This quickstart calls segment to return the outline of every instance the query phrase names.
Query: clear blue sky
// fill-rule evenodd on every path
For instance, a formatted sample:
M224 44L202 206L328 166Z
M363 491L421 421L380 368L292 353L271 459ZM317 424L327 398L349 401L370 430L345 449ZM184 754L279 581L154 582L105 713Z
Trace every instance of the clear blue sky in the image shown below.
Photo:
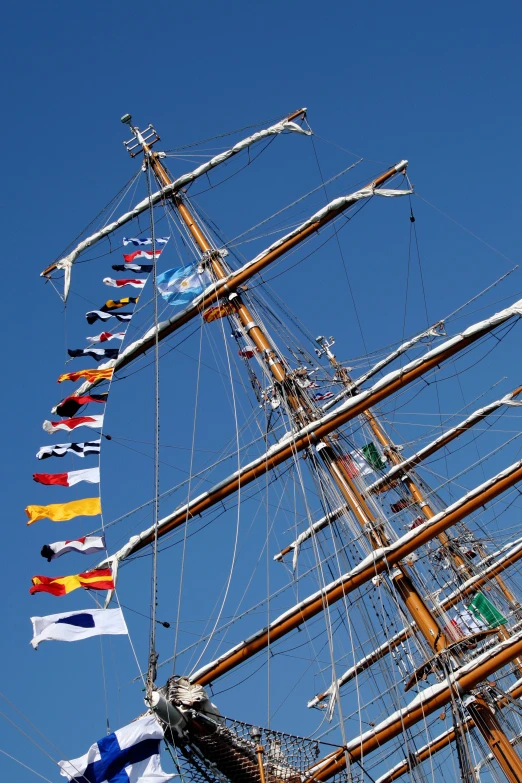
M375 173L403 157L410 159L410 177L421 195L505 255L496 254L419 200L415 200L431 321L441 318L520 260L521 6L516 2L362 3L263 2L92 2L21 2L5 6L2 19L3 245L4 414L3 433L3 584L1 604L1 689L69 758L81 755L106 729L99 640L73 645L46 644L36 654L29 646L29 616L89 605L81 594L61 600L27 594L32 573L47 573L38 552L43 543L82 532L80 525L64 529L44 521L27 530L23 510L26 504L52 498L32 482L37 447L52 442L40 427L61 394L54 380L63 368L64 345L86 333L81 301L72 301L66 338L59 300L38 276L136 171L120 143L126 136L118 118L128 110L142 127L153 121L166 149L308 106L310 123L318 135L369 159L367 172ZM401 337L409 208L379 203L354 228L354 246L348 257L352 285L360 304L365 335L372 349ZM284 140L283 152L262 158L259 192L235 182L222 191L232 201L203 202L229 234L236 234L319 181L311 149L283 168L304 139ZM294 298L313 331L336 331L341 358L360 354L363 348L347 295L336 290L336 267L321 266L321 286L309 285L318 275L312 261L274 283L279 294ZM111 727L122 725L141 709L140 687L126 685L136 670L123 640L105 648ZM172 420L165 430L171 442L188 442L195 375L181 357L163 385L162 405L172 406ZM134 487L141 464L130 452L118 452L104 488L110 519L147 495ZM151 426L150 387L144 382L131 393L119 392L121 411L109 410L113 427L137 440ZM50 779L58 780L57 767L5 721L0 732L0 746ZM317 144L326 177L354 160L335 147ZM163 571L160 617L174 619L178 585ZM22 783L37 781L37 777L0 754L0 777ZM128 582L122 589L126 602L147 608L149 586ZM142 664L145 659L148 620L129 617ZM51 573L62 574L86 567L86 560L63 558ZM425 326L422 306L408 309L408 332ZM518 384L518 353L512 366L496 368L492 382L503 375ZM516 275L491 300L522 291L522 276ZM297 733L310 727L287 714L285 728ZM23 720L5 703L0 709L23 727ZM213 552L200 553L206 569L212 570ZM113 679L115 660L122 671L120 684ZM222 555L229 559L232 526ZM185 452L174 464L187 470ZM191 166L183 161L175 164L179 173ZM369 285L374 286L372 302L366 299ZM198 612L197 598L187 611ZM63 462L44 467L59 471ZM246 708L239 717L251 719Z

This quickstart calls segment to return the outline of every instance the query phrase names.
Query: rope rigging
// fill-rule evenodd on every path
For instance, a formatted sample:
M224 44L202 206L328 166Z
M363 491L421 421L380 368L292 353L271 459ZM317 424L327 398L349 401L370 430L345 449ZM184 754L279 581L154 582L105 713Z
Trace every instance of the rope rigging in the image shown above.
M158 330L159 317L158 310L157 265L153 262L152 276L154 323L155 327L154 362L154 476L153 511L154 538L152 564L151 607L150 641L147 680L147 696L150 702L157 673L157 663L159 655L156 648L157 601L158 577L157 569L158 551L158 531L160 492L160 389L159 339ZM152 204L151 171L147 165L147 189L150 202L150 230L153 258L156 256L156 249L155 228Z
M152 529L146 550L135 550L128 563L151 557L149 613L139 602L129 610L150 620L146 690L151 705L158 668L172 662L172 675L180 667L195 679L211 653L226 657L233 645L247 645L243 628L256 631L257 616L266 624L263 663L247 659L225 672L223 694L265 668L267 697L267 732L297 696L298 684L315 676L330 696L317 729L342 738L346 780L358 780L358 763L367 779L404 744L408 759L414 759L421 738L431 741L439 717L408 725L364 764L349 751L348 727L379 732L392 704L407 710L410 698L402 690L413 682L416 696L428 692L425 682L450 684L450 674L499 642L489 635L472 646L438 647L455 615L468 605L462 600L445 611L443 599L470 577L497 543L479 535L487 514L479 510L453 526L448 544L434 537L403 561L386 565L352 594L346 589L335 602L326 596L331 584L357 569L408 535L415 525L426 525L423 508L429 503L433 516L445 512L444 497L454 489L458 497L467 492L460 477L478 470L505 449L513 452L519 433L499 444L489 442L499 430L500 415L472 435L473 441L488 432L488 444L472 463L451 471L449 462L460 448L442 454L374 496L367 489L369 481L362 473L350 474L354 459L366 460L374 477L383 476L401 450L423 442L455 416L437 399L439 424L418 422L430 432L392 444L387 433L398 433L413 422L412 401L422 394L422 401L438 395L444 381L460 387L461 378L496 349L513 328L510 322L478 344L467 347L444 375L435 366L428 377L398 391L376 412L388 444L381 443L363 410L339 429L292 452L288 462L257 476L250 487L238 479L236 494L225 495L197 521L188 504L226 480L227 459L239 473L246 461L292 442L303 427L318 421L326 412L316 397L348 388L346 399L366 393L366 387L351 389L347 363L328 363L318 354L317 343L291 307L266 285L335 240L345 274L364 350L358 361L361 368L386 355L384 347L370 352L357 309L340 238L341 230L372 198L367 199L333 225L329 236L296 262L233 291L222 291L215 303L229 308L215 329L198 316L196 326L160 346L160 320L169 309L158 298L156 263L153 267L151 297L139 305L140 329L153 329L152 353L124 375L128 380L149 366L154 388L153 435L150 441L112 436L113 442L153 462L153 498L102 526L102 532L132 516L134 533L137 513L152 514ZM176 254L182 264L210 269L214 283L246 261L238 248L263 226L277 234L292 228L300 202L322 189L328 202L327 186L360 163L362 158L325 182L313 135L311 141L321 185L230 240L185 191L153 205L152 164L146 166L149 230L155 254L157 222L163 219L173 234ZM193 364L195 395L187 470L161 458L170 438L160 434L160 362L173 351ZM202 616L190 632L186 618L187 597L190 593L189 540L197 534L199 548L218 546L212 594L201 596ZM456 775L472 781L479 751L490 749L482 740L485 729L470 734L462 728L469 715L468 705L451 688L446 720L456 736ZM158 620L159 554L175 546L179 564L175 619ZM199 397L208 369L220 383L211 391L218 417L225 419L225 409L231 412L234 433L224 446L204 429L212 419ZM292 638L272 634L272 623L280 610L301 612L304 598L319 594L322 610L295 624ZM284 524L295 540L315 524L320 514L332 518L295 550L293 564L274 572L272 548L288 543ZM428 309L415 219L410 200L408 266L402 333L404 343L410 279L411 253L416 251L426 320ZM516 617L495 573L480 586L490 604L505 616L511 634ZM177 495L184 518L159 544L160 501ZM408 587L437 627L434 644L413 612L411 598L397 588L397 571L409 576ZM285 657L295 662L291 678L274 700L277 667ZM161 643L156 628L173 624L173 654L159 662ZM358 661L404 631L406 635L363 669ZM184 480L161 492L164 465L186 473ZM506 691L512 686L516 670L511 662L498 672ZM405 365L437 344L436 337L404 355ZM508 277L510 271L451 313L449 319ZM511 500L511 490L491 501L489 515ZM346 665L355 671L345 692L338 684ZM365 450L371 444L378 456L372 465ZM422 500L414 496L405 478L414 481ZM446 475L438 474L437 460L446 460ZM517 729L502 717L502 731ZM461 385L462 411L469 406ZM440 769L430 757L432 777ZM262 601L252 597L264 585ZM137 174L120 199L137 183ZM294 209L282 225L281 214ZM248 163L264 152L271 138ZM408 411L409 421L401 421L402 410ZM486 706L495 703L488 689ZM223 523L233 517L231 531ZM291 596L297 606L287 610Z

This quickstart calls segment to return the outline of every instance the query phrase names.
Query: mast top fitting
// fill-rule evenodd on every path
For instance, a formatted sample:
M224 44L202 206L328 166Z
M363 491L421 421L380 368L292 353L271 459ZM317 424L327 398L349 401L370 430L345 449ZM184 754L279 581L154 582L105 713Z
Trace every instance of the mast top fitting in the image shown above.
M150 149L160 138L151 123L142 133L137 126L133 126L131 114L126 113L121 118L121 122L129 126L133 136L129 141L124 141L123 143L132 158L136 157L139 153L145 150L149 151Z
M316 338L316 342L321 348L314 348L315 353L319 358L325 354L329 359L333 355L330 349L335 343L334 337L327 338L321 335Z

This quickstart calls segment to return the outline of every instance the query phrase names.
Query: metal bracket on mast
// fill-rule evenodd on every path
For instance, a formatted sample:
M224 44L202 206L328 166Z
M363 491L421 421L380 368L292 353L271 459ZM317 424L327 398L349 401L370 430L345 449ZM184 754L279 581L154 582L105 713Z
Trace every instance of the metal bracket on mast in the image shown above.
M123 143L132 158L136 157L139 153L143 151L149 155L150 149L160 138L153 126L149 124L148 128L141 132L138 127L132 125L132 118L130 114L126 114L121 117L121 122L128 125L134 137L128 141L124 141Z

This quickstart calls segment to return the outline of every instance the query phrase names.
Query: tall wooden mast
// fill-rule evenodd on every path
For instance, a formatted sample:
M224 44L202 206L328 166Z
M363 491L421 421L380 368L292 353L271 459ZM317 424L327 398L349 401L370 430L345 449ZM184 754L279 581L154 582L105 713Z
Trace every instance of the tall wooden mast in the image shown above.
M399 467L403 461L397 448L387 435L382 425L370 408L363 414L373 433L381 445L386 456L395 467ZM408 491L412 500L419 508L426 519L433 519L436 513L431 506L418 483L414 479L411 472L404 470L397 476ZM444 530L437 537L445 552L453 564L457 573L462 580L471 578L473 573L468 563L456 548L451 546L451 539ZM335 355L331 350L331 344L324 339L321 347L335 371L337 376L345 385L348 389L353 388L353 381L346 370L337 360ZM501 591L512 606L516 604L514 596L500 576L496 574L493 578ZM460 434L464 430L460 429L454 431L451 436L440 438L436 448L441 448ZM500 639L509 638L509 634L504 625L500 625L497 631ZM508 396L510 401L519 396L522 391L522 387L518 387ZM466 429L482 420L483 416L476 416L471 423L468 422ZM522 674L522 663L517 658L515 665ZM434 453L435 449L431 450L427 449L427 453ZM442 649L442 639L438 649ZM486 554L483 550L482 557Z
M273 349L264 331L256 322L240 293L236 291L230 293L228 298L242 325L262 356L275 381L285 388L288 403L296 424L302 426L310 418L303 415L309 406L305 397L299 393L299 388L293 384L289 388L286 368ZM373 547L377 549L389 543L382 528L378 525L366 501L355 486L340 455L332 443L325 437L317 444L316 449L362 529L371 530L370 539ZM393 583L405 606L433 651L437 652L448 647L449 642L433 613L427 606L415 587L405 565L399 563L392 576ZM208 257L215 276L218 280L226 277L226 271L223 267L220 255L212 249L191 212L180 196L173 196L173 204L192 235L202 253ZM137 137L142 144L154 173L162 185L170 184L170 178L156 153L150 151L145 142ZM393 169L393 173L387 172L371 185L376 186L397 173Z
M258 350L275 381L284 390L295 425L303 427L313 416L308 401L297 385L288 383L289 377L284 363L274 349L264 330L254 317L238 290L226 290L227 298L244 329ZM335 445L324 435L316 445L316 450L352 512L364 530L369 531L369 539L374 549L381 550L389 546L389 541L381 525L378 525L365 499L354 484ZM512 747L489 704L479 695L467 709L510 783L518 783L522 778L522 761ZM448 649L449 642L435 616L416 589L404 564L398 559L391 578L399 596L427 642L436 654ZM191 234L218 281L228 276L220 254L209 244L190 209L178 193L171 197L172 203ZM164 186L170 184L171 180L158 155L153 152L138 129L131 125L129 116L128 123L157 179ZM412 482L407 486L415 500L420 502L427 519L434 518L434 513L421 496L415 484ZM289 240L285 252L316 231L313 225L303 230L302 234ZM368 409L365 415L379 440L386 438ZM375 188L397 173L395 167L369 185ZM345 754L342 748L342 758L333 765L336 772L345 762ZM323 780L333 774L327 764L328 772L325 777L312 775ZM445 536L444 530L439 530L436 535Z

